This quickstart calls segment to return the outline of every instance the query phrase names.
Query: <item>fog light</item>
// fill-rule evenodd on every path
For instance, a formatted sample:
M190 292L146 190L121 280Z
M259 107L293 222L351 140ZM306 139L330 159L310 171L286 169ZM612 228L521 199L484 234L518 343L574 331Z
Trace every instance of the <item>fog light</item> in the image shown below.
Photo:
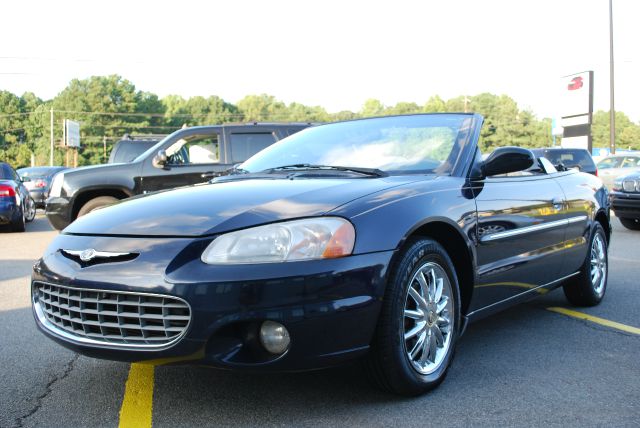
M290 342L290 338L289 333L283 325L277 322L271 321L266 321L261 325L260 332L260 342L268 352L275 354L282 354L288 349Z

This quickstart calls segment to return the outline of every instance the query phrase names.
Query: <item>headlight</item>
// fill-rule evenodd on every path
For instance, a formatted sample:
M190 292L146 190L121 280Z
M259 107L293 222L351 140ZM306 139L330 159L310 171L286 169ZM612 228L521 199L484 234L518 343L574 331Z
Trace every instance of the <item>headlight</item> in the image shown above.
M61 194L62 187L64 179L64 174L63 172L59 172L54 176L50 189L49 196L52 197L59 197Z
M623 180L620 178L618 178L614 180L612 187L613 190L617 191L621 191L623 187Z
M271 224L225 234L215 239L202 254L201 259L206 264L226 264L265 263L342 257L352 254L355 241L355 231L353 225L347 220L337 217L324 217L291 221Z

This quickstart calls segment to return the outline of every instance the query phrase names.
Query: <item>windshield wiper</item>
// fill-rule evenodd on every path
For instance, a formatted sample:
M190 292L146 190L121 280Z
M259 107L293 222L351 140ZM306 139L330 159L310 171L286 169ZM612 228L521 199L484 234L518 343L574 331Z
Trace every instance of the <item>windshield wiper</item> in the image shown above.
M279 171L313 170L339 171L350 172L377 177L385 177L389 175L385 172L375 168L369 168L351 167L327 165L317 165L305 163L295 164L281 166L265 170L262 172L269 173Z

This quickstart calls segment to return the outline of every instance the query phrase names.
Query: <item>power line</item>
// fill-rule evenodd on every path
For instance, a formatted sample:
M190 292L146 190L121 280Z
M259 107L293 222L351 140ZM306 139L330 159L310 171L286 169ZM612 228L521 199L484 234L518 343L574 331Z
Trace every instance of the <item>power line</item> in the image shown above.
M33 111L29 112L12 113L6 114L0 114L0 117L6 117L21 116L34 114L39 113L43 113L45 112L40 112Z

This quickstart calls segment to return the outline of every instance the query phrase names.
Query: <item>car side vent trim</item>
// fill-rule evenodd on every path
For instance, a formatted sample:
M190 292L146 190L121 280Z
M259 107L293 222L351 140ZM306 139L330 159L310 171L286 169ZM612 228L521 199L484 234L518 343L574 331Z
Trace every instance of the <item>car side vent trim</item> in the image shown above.
M525 227L495 233L482 236L480 240L482 243L505 239L520 235L527 234L549 229L560 227L565 227L570 224L586 221L589 218L585 215L583 215L561 220L553 221Z

